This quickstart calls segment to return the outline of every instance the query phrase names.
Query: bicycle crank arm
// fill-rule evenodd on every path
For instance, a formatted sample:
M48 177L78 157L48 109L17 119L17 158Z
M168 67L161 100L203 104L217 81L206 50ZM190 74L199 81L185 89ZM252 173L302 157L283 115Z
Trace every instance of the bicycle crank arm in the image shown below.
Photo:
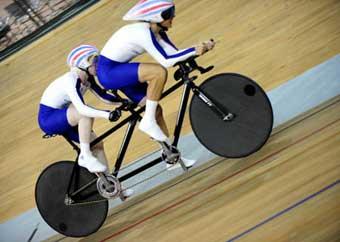
M96 173L97 177L98 175L97 185L97 189L100 195L105 198L110 199L114 198L119 197L122 199L121 192L122 194L122 188L120 183L118 179L115 177L111 175L106 175L103 173Z
M105 187L105 189L109 191L114 189L115 188L114 185L109 182L104 174L105 173L94 173L99 177L97 178L102 179L102 182Z
M165 142L159 142L161 141L157 142L161 145L163 151L162 152L162 158L166 163L170 164L174 164L178 162L180 157L180 153L178 149L174 146L170 145Z
M169 155L170 155L174 152L171 151L171 145L167 144L166 142L158 141L157 141L161 146L164 154Z

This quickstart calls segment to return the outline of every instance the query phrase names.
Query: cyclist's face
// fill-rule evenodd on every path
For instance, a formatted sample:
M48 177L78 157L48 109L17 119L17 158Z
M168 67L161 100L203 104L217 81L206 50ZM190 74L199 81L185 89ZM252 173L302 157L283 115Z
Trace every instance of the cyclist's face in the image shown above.
M97 64L98 58L99 57L94 57L96 58L94 59L92 64L89 68L88 66L88 72L92 75L96 75Z
M174 17L171 18L162 22L161 24L163 27L170 28L172 27L172 24Z
M92 75L96 75L96 63L94 63L89 67L88 68L88 72Z

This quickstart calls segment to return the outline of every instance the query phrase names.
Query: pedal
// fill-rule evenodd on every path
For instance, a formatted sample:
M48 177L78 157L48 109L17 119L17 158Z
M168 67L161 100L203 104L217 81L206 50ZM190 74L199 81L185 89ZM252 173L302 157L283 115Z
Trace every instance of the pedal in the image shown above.
M165 143L166 144L162 145L163 150L161 156L164 161L168 164L172 165L177 164L180 158L180 153L178 149L174 146L170 146Z
M123 201L124 201L133 195L134 191L131 189L124 189L126 190L122 190L119 196L122 202Z
M120 196L122 190L121 185L118 179L115 177L111 175L105 175L102 173L98 173L97 185L97 189L100 195L105 198L110 199L112 199Z

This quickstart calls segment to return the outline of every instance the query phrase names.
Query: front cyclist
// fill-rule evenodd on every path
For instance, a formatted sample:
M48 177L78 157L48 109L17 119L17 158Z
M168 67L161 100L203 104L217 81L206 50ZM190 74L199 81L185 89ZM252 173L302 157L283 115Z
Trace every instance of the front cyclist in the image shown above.
M158 141L166 142L170 145L169 133L163 116L161 107L158 103L161 97L167 78L167 68L194 55L201 55L213 48L215 44L213 41L206 41L194 47L181 50L177 49L167 36L166 31L172 27L172 22L175 16L175 6L172 0L140 0L123 18L124 20L137 22L124 26L114 33L105 45L100 54L98 62L98 71L97 73L99 81L105 89L120 90L134 102L141 106L146 105L145 113L139 125L139 129ZM130 62L133 58L145 52L149 53L159 64ZM195 161L181 158L187 167L192 166Z

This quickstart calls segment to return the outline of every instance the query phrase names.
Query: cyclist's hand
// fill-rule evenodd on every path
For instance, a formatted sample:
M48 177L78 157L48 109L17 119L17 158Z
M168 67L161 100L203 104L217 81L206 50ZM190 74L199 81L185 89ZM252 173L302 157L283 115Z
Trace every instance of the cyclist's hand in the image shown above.
M211 39L208 41L203 42L205 45L208 51L213 49L216 43L213 39Z
M200 56L201 55L202 55L210 50L212 50L214 48L215 44L214 40L212 39L208 41L205 41L201 43L196 46L196 54Z
M200 56L207 52L207 48L205 44L203 43L199 43L201 44L196 45L195 49L196 51L196 55Z
M125 99L121 100L121 109L125 111L129 111L127 110L132 109L136 107L135 103L128 99Z

